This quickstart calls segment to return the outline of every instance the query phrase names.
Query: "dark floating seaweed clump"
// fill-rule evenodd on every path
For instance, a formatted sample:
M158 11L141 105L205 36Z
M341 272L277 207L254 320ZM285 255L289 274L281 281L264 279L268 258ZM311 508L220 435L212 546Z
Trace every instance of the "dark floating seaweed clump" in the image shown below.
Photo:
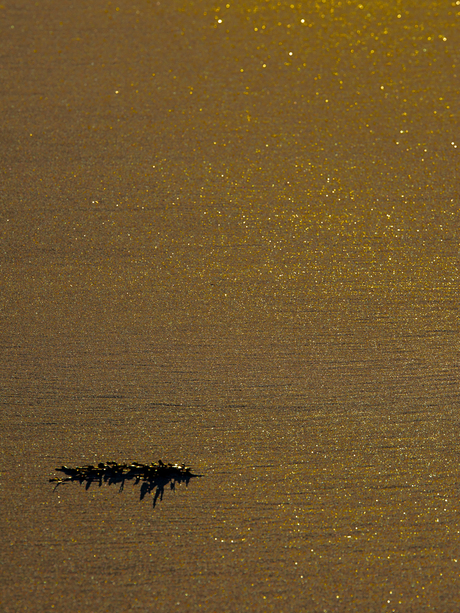
M120 484L120 493L123 489L126 481L134 481L134 486L142 481L140 496L141 501L149 493L154 493L153 506L155 506L158 499L162 500L165 486L169 484L171 490L175 490L175 484L184 482L187 486L191 478L202 476L193 474L189 466L169 463L165 464L159 459L158 463L144 464L134 462L130 464L112 462L100 463L96 466L90 465L78 466L74 468L63 466L55 470L65 473L66 477L54 477L48 481L56 483L56 487L63 483L72 482L86 483L87 490L94 481L101 486L103 482L109 485Z

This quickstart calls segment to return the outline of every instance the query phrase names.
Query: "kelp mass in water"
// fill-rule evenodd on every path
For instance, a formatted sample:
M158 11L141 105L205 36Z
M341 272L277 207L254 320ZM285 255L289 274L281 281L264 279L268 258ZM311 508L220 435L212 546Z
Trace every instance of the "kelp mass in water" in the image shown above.
M147 493L154 492L153 505L154 507L158 499L162 500L165 486L170 483L170 489L174 491L176 483L189 482L191 478L201 476L193 474L189 466L169 463L165 464L159 459L158 463L144 464L134 462L130 464L112 462L100 463L96 466L88 465L72 468L65 466L55 469L67 475L63 477L54 477L48 481L56 483L56 487L63 483L75 481L81 483L86 482L86 490L90 487L91 483L96 482L101 486L103 482L109 484L120 484L120 493L123 489L125 481L134 479L134 486L142 481L140 496L141 501Z

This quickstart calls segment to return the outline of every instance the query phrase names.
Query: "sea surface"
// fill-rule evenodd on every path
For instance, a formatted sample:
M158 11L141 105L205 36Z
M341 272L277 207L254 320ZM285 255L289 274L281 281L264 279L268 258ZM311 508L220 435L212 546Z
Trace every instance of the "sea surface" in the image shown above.
M459 325L460 2L434 0L210 1L4 0L0 8L0 342L1 470L0 609L6 613L135 611L276 612L451 612L460 608ZM159 460L189 464L200 477L164 490L163 500L140 496L140 485L50 483L58 468L110 461L151 463Z

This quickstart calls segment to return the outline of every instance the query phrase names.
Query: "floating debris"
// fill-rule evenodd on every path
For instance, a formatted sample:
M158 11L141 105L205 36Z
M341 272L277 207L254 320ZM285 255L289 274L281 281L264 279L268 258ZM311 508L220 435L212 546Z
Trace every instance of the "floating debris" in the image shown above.
M142 481L140 496L141 501L149 493L154 493L153 506L155 506L158 499L162 500L165 486L170 484L170 489L174 491L176 483L185 482L187 486L191 478L202 476L193 474L190 467L183 464L165 464L160 459L158 463L144 464L134 462L130 464L113 462L100 463L96 466L90 465L78 466L74 468L66 466L58 467L54 470L65 473L66 477L54 477L48 481L56 483L55 490L61 483L73 482L86 483L86 490L90 487L91 483L97 482L100 486L104 483L111 484L120 484L120 493L123 489L125 482L133 480L135 485Z

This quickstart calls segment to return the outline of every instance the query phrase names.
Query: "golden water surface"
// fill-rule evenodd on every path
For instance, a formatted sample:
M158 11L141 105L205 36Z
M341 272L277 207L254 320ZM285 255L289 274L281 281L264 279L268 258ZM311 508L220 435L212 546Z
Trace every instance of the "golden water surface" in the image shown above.
M57 1L0 0L1 110L1 305L2 503L4 582L0 597L4 612L36 611L456 611L460 598L458 303L460 1L397 0L247 1ZM185 461L204 476L165 494L155 508L134 489L66 484L52 492L53 467L111 460L149 462Z

